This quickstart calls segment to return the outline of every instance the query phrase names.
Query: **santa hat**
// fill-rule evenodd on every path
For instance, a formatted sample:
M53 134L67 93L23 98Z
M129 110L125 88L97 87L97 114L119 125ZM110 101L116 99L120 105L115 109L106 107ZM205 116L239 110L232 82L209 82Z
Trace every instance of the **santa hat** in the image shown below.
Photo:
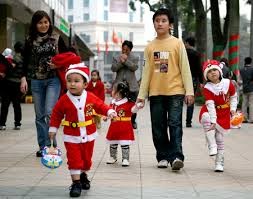
M66 72L65 78L67 79L67 76L73 73L77 73L81 75L86 78L87 82L89 81L89 68L87 66L86 67L84 63L77 63L79 64L74 64L70 65Z
M208 61L204 62L203 67L203 75L206 81L207 79L207 74L209 70L216 69L220 72L220 76L222 77L223 73L222 74L223 63L222 65L219 61L215 60L206 60Z

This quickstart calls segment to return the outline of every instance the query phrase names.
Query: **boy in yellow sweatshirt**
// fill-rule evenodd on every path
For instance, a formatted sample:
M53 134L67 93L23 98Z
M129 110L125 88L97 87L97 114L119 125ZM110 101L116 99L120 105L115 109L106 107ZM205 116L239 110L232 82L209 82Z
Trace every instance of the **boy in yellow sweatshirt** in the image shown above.
M169 163L171 164L172 170L177 171L184 167L184 157L182 149L182 137L183 133L182 126L182 116L183 104L184 100L187 105L193 104L194 100L194 96L192 79L186 51L183 42L169 33L172 28L173 20L172 14L169 9L161 8L154 13L153 18L153 22L157 37L146 46L144 53L145 65L143 71L139 94L136 103L141 102L144 107L145 99L149 94L150 102L150 108L153 142L156 149L156 156L158 163L157 168L167 168ZM167 129L169 125L169 137Z

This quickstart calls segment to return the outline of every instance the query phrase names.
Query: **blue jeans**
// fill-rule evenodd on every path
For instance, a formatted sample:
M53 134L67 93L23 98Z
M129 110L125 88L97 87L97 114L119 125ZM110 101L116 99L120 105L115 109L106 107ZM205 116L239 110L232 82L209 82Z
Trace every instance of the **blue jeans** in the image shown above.
M178 158L184 161L184 157L182 149L182 138L183 134L182 125L182 113L183 107L184 95L175 95L171 96L150 96L150 107L151 119L153 142L156 149L156 157L158 162L161 160L167 160L171 162L177 158ZM169 127L169 137L168 134L168 125Z
M37 132L37 138L38 144L40 148L41 149L46 146L50 145L50 141L48 136L49 124L51 114L52 110L58 99L60 92L60 82L57 76L54 78L53 78L42 80L31 79L31 89L33 97L34 103L35 114L36 116L35 121Z

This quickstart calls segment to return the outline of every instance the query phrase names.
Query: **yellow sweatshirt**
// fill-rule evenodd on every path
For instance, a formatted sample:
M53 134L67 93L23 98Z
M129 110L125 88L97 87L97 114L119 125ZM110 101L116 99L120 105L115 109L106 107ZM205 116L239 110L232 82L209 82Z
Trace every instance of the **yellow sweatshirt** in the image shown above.
M171 35L170 37L161 40L155 39L149 43L145 49L144 54L145 63L142 75L142 78L138 98L141 99L145 99L148 95L151 96L163 95L167 96L180 94L187 95L194 95L193 86L190 68L186 51L183 42L177 38Z

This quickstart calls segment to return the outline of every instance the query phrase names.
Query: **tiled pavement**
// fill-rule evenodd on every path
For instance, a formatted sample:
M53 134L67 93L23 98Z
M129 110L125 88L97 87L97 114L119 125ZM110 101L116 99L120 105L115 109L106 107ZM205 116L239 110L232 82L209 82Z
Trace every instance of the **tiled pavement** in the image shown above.
M91 181L91 190L82 192L81 198L98 199L114 199L118 198L125 199L163 199L167 198L180 199L190 199L194 198L213 199L253 199L253 155L252 151L253 141L253 124L244 124L240 130L234 128L230 133L225 136L225 173L217 173L213 172L214 160L207 155L207 150L203 133L201 127L197 122L199 107L195 109L193 128L184 128L183 146L185 155L185 168L180 172L172 172L171 168L165 169L160 169L156 168L155 152L152 141L150 124L149 109L147 105L144 110L141 110L138 114L138 131L136 131L136 141L131 147L131 152L130 156L131 164L129 168L123 168L120 162L114 165L106 165L106 160L108 157L108 147L105 141L105 134L109 123L102 123L102 128L100 131L100 136L96 142L93 161L94 160L93 168L89 173L89 177ZM6 131L0 131L0 198L11 198L15 199L24 198L69 198L69 186L71 183L70 177L67 169L65 155L63 155L64 163L60 168L53 170L48 169L40 164L40 159L35 157L35 153L37 149L34 120L33 104L23 104L23 122L22 129L19 131L12 130L13 111L11 106ZM61 131L58 136L59 145L64 152L64 149L61 137L62 133ZM119 149L119 158L121 154Z

